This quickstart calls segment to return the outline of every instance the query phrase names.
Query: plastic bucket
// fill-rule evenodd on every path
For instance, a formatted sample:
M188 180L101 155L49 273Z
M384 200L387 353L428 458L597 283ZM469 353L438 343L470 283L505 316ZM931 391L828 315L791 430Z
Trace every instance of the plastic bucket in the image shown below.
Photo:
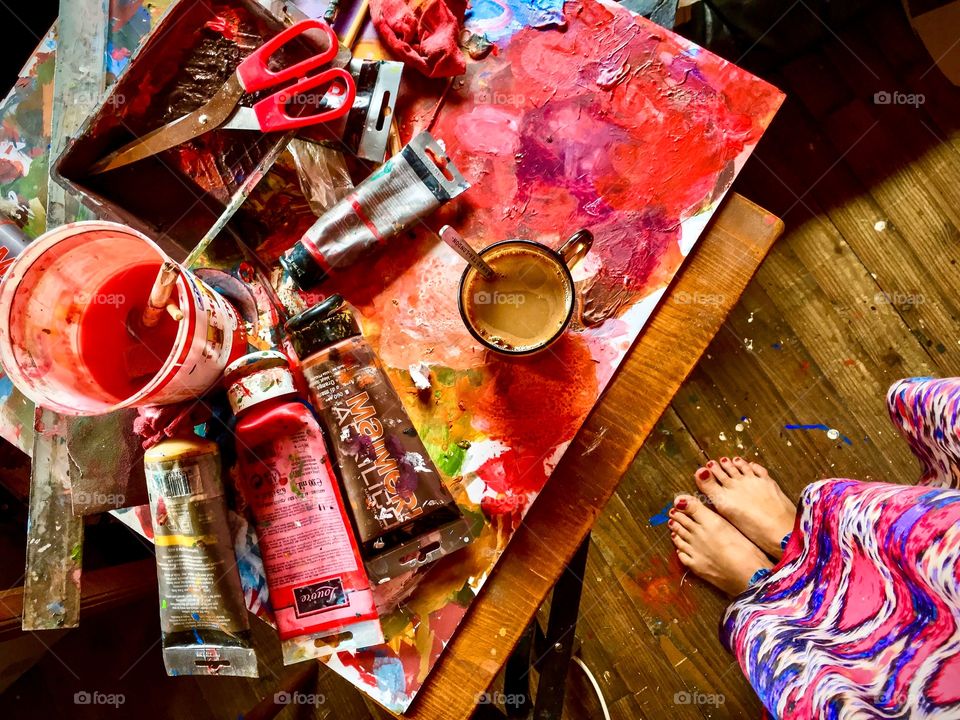
M40 236L18 256L0 286L0 362L13 384L38 405L69 415L97 415L128 407L174 403L202 395L219 380L227 363L246 352L244 328L236 309L182 267L172 299L184 316L178 323L170 317L149 343L139 343L130 335L125 320L145 305L160 265L169 258L147 236L118 223L91 221L65 225ZM152 355L142 367L146 373L135 377L130 358L147 347Z

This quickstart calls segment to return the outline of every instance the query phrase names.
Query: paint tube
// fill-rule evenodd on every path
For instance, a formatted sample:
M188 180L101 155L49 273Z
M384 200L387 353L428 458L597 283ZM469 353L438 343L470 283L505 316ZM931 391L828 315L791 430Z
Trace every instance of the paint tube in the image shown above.
M251 644L249 621L229 527L221 477L219 452L215 443L195 436L161 442L145 452L145 470L153 527L158 575L163 659L168 675L209 675L257 677L257 658Z
M230 404L237 418L235 430L241 491L253 514L268 584L270 602L281 640L309 636L319 648L330 639L329 652L368 647L384 641L373 596L330 461L319 423L306 405L298 401L294 378L285 355L274 350L248 354L226 368L225 376Z
M300 360L314 406L326 426L337 460L370 580L376 584L384 583L461 548L473 540L469 525L445 485L371 346L364 339L354 314L339 295L334 295L288 321L285 326Z
M350 265L386 239L412 225L467 189L469 185L440 146L429 133L423 132L317 220L299 241L279 259L281 264L300 289L310 289L328 277L335 269Z

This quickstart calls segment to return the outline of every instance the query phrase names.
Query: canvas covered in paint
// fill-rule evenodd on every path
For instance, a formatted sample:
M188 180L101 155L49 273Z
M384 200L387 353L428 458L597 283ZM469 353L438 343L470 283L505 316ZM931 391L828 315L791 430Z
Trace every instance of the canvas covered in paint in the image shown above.
M395 588L403 603L383 620L387 643L357 654L337 653L326 664L391 710L403 711L412 701L565 450L628 351L782 101L783 94L761 80L616 5L595 0L526 2L477 0L467 14L467 27L495 43L496 52L475 63L443 93L409 98L399 119L404 139L429 126L474 187L427 222L433 230L449 222L476 248L510 237L530 238L556 247L577 228L588 227L597 238L592 251L573 273L582 297L582 317L550 350L528 358L501 358L484 350L465 330L457 309L457 288L463 261L423 228L390 243L378 257L337 277L324 291L338 290L360 310L368 339L376 347L430 453L465 514L483 528L473 544ZM5 118L0 149L3 194L27 205L45 182L42 71L47 61L41 56L2 107ZM238 516L237 555L251 610L268 617L266 588L254 534ZM18 393L6 387L3 436L20 442L32 416ZM417 393L409 368L428 366L431 391ZM135 1L116 6L148 28L152 16ZM280 229L257 250L268 261L285 240ZM110 45L111 59L121 63L139 38L129 36L127 46ZM126 511L120 517L143 532L143 512Z

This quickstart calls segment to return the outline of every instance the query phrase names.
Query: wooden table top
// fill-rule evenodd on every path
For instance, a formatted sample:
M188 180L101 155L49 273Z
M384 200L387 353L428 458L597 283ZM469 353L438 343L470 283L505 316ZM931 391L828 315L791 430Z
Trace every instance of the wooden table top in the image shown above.
M533 616L588 533L661 414L702 355L783 228L782 221L737 193L731 193L721 206L618 371L617 375L582 427L511 542L404 719L470 718L478 696L488 689Z

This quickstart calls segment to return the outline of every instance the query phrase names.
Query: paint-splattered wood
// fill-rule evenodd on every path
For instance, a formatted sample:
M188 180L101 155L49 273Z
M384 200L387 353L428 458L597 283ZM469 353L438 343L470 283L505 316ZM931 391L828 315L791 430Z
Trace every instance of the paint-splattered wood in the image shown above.
M695 490L690 481L690 471L702 462L702 452L672 408L667 410L651 433L598 522L593 535L592 558L600 558L613 569L615 587L609 592L596 587L602 602L591 608L584 608L581 632L584 657L598 670L611 664L593 656L599 652L611 653L616 676L624 678L640 708L637 717L660 718L700 710L683 702L691 694L724 697L710 708L713 717L758 717L760 703L737 669L734 660L718 642L717 622L727 601L721 595L686 572L676 558L665 522L665 511L678 493ZM602 672L598 678L611 700L619 701ZM631 642L603 642L612 637L631 637ZM653 647L633 641L647 636L653 641ZM587 582L593 584L596 580L588 571ZM617 620L630 623L616 628Z
M126 604L136 599L152 594L156 586L156 571L155 562L151 559L147 559L92 571L85 575L81 603L84 613L92 616ZM21 615L24 609L24 591L21 586L0 592L0 643L21 635Z
M960 305L954 292L957 268L953 252L958 236L960 204L956 167L957 149L944 139L950 135L960 138L960 116L945 117L942 108L960 104L960 93L942 94L917 106L875 104L873 94L894 91L906 96L920 92L898 79L882 57L869 52L863 38L848 36L844 41L862 55L869 68L853 63L859 71L845 70L837 49L830 52L837 68L827 83L841 87L846 76L845 92L859 97L838 107L825 118L827 141L813 142L805 149L786 147L787 160L801 176L797 184L812 188L810 194L825 210L860 259L871 270L880 288L875 299L880 303L894 306L942 372L960 363L960 346L932 340L950 332L960 312ZM816 126L795 112L795 130L806 136L813 134ZM797 96L809 110L812 96L799 91ZM794 78L807 70L793 67L788 75ZM839 148L850 148L838 165Z
M79 622L80 598L80 575L84 520L73 515L69 480L70 464L63 418L49 410L38 410L38 421L32 457L28 534L23 602L22 625L23 630L46 630L77 626Z
M71 473L75 470L67 449L68 421L51 412L38 410L43 430L36 433L33 444L29 527L24 592L23 630L35 630L75 627L79 624L81 559L83 536L83 520L72 513ZM84 3L62 0L58 25L58 58L55 68L53 113L49 157L56 159L99 101L105 87L105 52L110 0L94 0ZM47 229L81 218L81 208L76 198L68 197L51 176L48 184L46 218Z
M468 718L479 695L490 685L514 644L590 528L662 412L705 349L782 228L779 220L735 193L725 203L619 371L614 382L571 445L540 498L533 507L407 716L417 718ZM688 297L713 293L721 285L727 289L724 301L706 309L686 301Z

